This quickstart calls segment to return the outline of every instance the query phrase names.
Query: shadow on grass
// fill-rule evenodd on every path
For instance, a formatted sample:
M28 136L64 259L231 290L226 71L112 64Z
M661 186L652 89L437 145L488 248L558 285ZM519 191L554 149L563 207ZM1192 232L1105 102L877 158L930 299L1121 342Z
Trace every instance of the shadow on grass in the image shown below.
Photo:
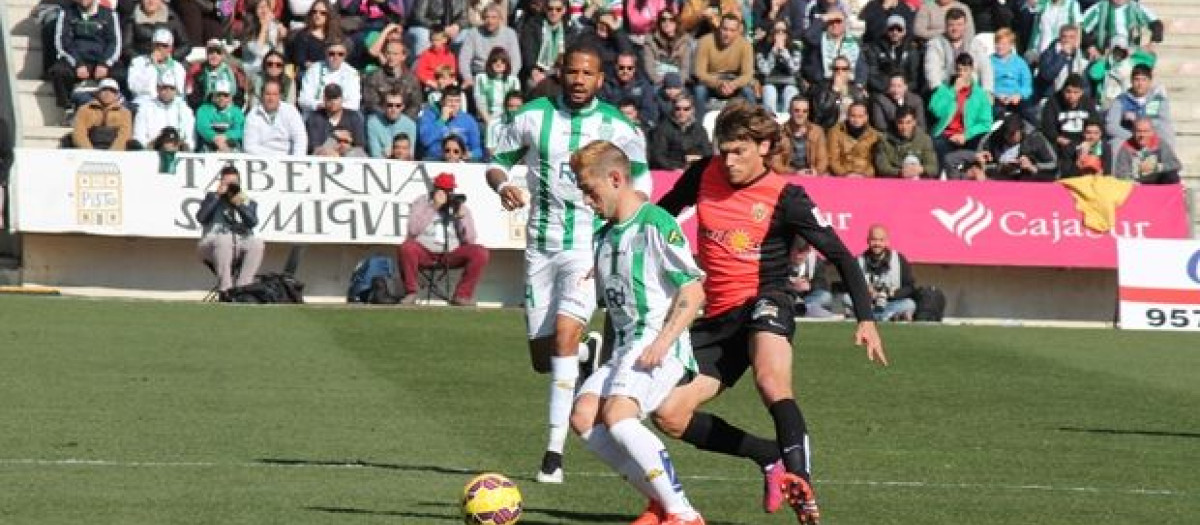
M343 460L330 460L279 458L259 458L257 462L269 465L305 467L356 468L369 468L413 472L425 472L457 476L480 473L481 471L432 465L414 465L374 462L357 459ZM628 513L609 513L565 510L535 507L525 507L520 523L528 525L551 525L565 522L574 523L627 523L639 509L633 509ZM402 518L439 520L453 522L462 521L457 503L433 502L420 502L419 506L441 508L441 513L412 511L371 509L331 506L313 506L303 507L307 511L335 514L379 516L390 516ZM709 525L742 525L741 522L710 521ZM533 477L515 476L513 480L533 482Z
M628 523L633 516L629 514L622 514L564 510L533 507L528 507L523 510L520 523L524 525L551 525L564 523ZM416 518L459 522L463 519L458 514L458 505L439 502L421 502L417 505L424 507L436 507L445 509L442 513L411 511L380 510L345 507L315 506L305 507L305 510L335 514L378 516L390 516L417 519ZM738 522L709 521L710 525L742 525ZM452 512L449 516L444 512Z
M602 513L575 512L534 508L525 508L522 514L520 523L528 525L547 525L560 524L564 520L568 522L607 523L628 523L628 516ZM412 511L381 510L346 507L314 506L305 507L304 510L334 514L376 516L438 520L452 522L461 522L463 518L457 514L457 505L424 502L419 504L423 506L452 507L454 514ZM540 519L535 515L542 515L550 520Z
M1145 430L1111 429L1103 428L1059 427L1058 431L1101 434L1116 435L1130 435L1156 437L1174 437L1200 439L1200 433Z
M365 461L360 459L336 460L302 459L281 458L260 458L254 461L269 465L305 467L331 467L368 468L414 472L426 472L453 475L461 475L482 473L482 471L432 465L411 465Z

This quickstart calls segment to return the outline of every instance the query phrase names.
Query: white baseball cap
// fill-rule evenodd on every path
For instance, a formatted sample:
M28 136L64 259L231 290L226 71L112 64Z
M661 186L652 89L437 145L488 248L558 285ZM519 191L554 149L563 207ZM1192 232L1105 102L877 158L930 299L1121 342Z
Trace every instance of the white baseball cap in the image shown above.
M120 93L120 87L116 80L110 78L106 78L101 80L98 86L98 90L110 89L111 90Z
M152 39L153 43L159 44L174 45L174 38L172 33L167 28L159 28L154 31Z

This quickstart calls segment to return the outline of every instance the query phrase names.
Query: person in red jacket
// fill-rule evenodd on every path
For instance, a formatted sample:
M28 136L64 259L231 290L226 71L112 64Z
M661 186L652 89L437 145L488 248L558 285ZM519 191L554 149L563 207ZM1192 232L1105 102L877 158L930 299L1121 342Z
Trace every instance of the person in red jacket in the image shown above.
M431 37L431 47L423 52L417 59L414 70L417 77L425 87L427 91L437 89L435 72L443 66L448 66L455 77L457 77L457 59L449 46L449 38L443 30L436 30Z

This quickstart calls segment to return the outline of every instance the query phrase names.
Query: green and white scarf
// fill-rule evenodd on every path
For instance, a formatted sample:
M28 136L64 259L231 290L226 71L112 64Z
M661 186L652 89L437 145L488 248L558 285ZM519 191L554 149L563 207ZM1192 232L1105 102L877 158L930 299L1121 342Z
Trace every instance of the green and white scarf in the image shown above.
M555 28L552 28L549 23L543 22L542 27L542 35L541 44L539 48L536 65L546 71L551 70L554 66L559 55L564 50L565 40L565 24L561 23Z
M844 34L840 43L834 41L826 31L822 36L821 48L823 69L825 78L831 78L833 63L836 58L843 55L849 61L851 69L852 77L857 63L860 52L860 45L857 39L849 34Z

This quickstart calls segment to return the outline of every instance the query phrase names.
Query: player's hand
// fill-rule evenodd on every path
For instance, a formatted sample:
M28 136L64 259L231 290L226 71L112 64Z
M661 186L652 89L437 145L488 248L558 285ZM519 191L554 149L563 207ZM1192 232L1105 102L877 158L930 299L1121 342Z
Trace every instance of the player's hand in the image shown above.
M518 187L510 185L501 189L499 193L501 200L502 207L506 210L510 211L524 207L525 201L524 192Z
M661 365L666 355L669 344L659 344L657 340L644 348L635 365L636 367L643 370L651 370Z
M868 359L873 362L877 362L885 366L889 365L884 349L882 341L874 321L863 321L858 323L858 325L855 336L855 342L856 346L866 346Z

